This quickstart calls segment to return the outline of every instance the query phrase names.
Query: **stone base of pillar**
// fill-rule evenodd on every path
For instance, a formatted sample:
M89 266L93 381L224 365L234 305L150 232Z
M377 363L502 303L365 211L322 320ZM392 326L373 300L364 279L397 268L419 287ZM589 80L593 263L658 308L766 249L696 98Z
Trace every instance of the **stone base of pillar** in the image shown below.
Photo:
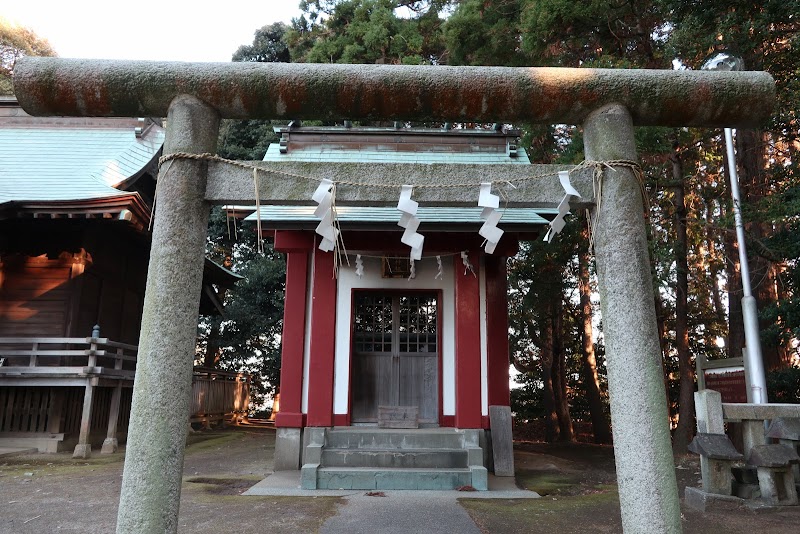
M790 466L774 468L758 466L757 471L761 494L761 498L765 504L772 506L796 506L798 503L798 496Z
M75 446L72 458L78 458L85 459L91 457L91 444L79 444Z
M276 431L276 438L273 471L295 471L300 469L301 448L302 442L301 429L297 428L278 428Z
M702 512L723 512L739 510L743 508L745 504L744 500L734 496L713 494L694 487L685 487L685 501L688 506Z
M755 499L760 496L760 491L758 483L753 484L749 483L743 483L735 482L733 489L733 495L740 498L747 500L751 500Z
M103 443L101 450L101 454L112 454L118 450L118 440L115 438L106 438Z

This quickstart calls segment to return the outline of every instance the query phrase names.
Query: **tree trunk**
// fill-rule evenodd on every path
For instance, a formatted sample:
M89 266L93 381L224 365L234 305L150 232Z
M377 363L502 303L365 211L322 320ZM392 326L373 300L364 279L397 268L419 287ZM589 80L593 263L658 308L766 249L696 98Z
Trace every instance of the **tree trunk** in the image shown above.
M563 301L559 298L554 304L554 313L552 317L553 325L553 362L551 375L553 382L555 408L559 429L559 435L558 440L562 442L570 442L574 440L574 434L572 422L569 410L569 402L567 389L565 355L563 345Z
M669 422L673 421L673 409L670 392L670 387L669 376L667 372L667 363L669 355L666 345L667 334L666 317L657 279L657 272L655 258L651 250L650 256L651 272L654 289L653 293L655 314L656 316L659 346L662 357L662 370L664 383L665 397ZM646 229L648 242L654 241L652 225L648 224Z
M728 332L727 345L729 358L743 357L744 339L744 331L741 301L742 296L741 283L741 276L738 258L738 248L735 233L726 231L723 242L726 259L726 273L728 297Z
M579 254L579 284L582 331L582 364L583 384L587 397L592 425L594 443L612 443L612 438L609 420L606 415L602 399L596 365L596 359L593 338L593 310L591 302L591 288L589 274L589 255L588 250L582 250ZM585 227L583 233L588 243L588 227Z
M742 201L742 206L757 206L770 192L770 185L767 180L767 173L764 172L766 159L764 133L756 130L743 129L737 131L736 140ZM748 246L748 256L752 289L759 311L776 302L777 298L774 282L775 275L772 264L768 259L754 253L754 246ZM778 346L761 346L765 369L774 369L784 366L787 353ZM760 241L772 232L772 227L757 220L746 224L747 233L751 241ZM759 331L769 326L769 322L759 321Z
M676 293L675 314L676 350L678 355L680 383L679 404L679 417L673 440L674 451L679 454L685 454L689 443L694 433L694 373L689 346L688 317L688 277L686 211L684 195L683 168L679 153L675 150L670 157L674 182L676 239L674 249L674 256L676 264Z
M206 348L203 360L203 367L215 368L220 361L221 353L219 344L220 338L220 320L216 317L212 317L207 339L206 340Z
M726 344L729 358L735 358L742 357L745 343L741 301L743 295L742 291L740 266L738 248L735 230L725 232L723 239L723 247L726 260L726 276L728 296L728 336ZM725 202L721 201L721 206L727 213L729 220L733 220L733 210L730 198L730 189L728 185ZM730 183L729 167L726 154L724 158L724 168L727 179L726 184Z
M543 407L545 422L545 441L552 444L558 437L558 422L555 410L556 402L552 377L553 361L552 341L553 337L552 326L552 321L548 318L542 322L541 343L540 347L542 366L542 379L544 387L543 396Z
M711 297L715 315L720 324L724 324L725 320L725 315L718 283L719 277L719 272L713 238L709 230L712 226L712 215L713 209L712 200L708 199L706 203L705 221L706 223L705 238L707 251L710 256L708 264L709 265Z

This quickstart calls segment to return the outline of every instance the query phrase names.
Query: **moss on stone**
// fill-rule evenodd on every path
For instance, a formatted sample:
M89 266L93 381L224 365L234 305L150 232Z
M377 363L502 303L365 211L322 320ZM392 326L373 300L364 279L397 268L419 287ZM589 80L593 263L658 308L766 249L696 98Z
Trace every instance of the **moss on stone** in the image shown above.
M459 499L459 502L484 532L503 532L508 534L527 532L573 532L572 528L576 524L583 524L587 526L580 532L621 532L621 524L618 497L615 486L599 486L595 492L578 496L564 497L545 497L538 499Z

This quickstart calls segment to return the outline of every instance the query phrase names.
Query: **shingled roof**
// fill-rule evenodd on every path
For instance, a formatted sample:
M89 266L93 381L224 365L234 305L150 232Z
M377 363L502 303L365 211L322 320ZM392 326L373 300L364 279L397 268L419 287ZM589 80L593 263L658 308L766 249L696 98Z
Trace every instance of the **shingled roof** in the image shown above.
M164 129L154 121L147 119L32 117L26 114L12 97L1 97L0 102L0 208L3 218L25 214L58 216L119 217L127 219L148 217L148 203L136 190L136 181L146 173L155 174L157 159L164 141Z
M500 125L490 128L419 128L395 127L307 126L295 122L274 129L281 137L279 142L270 145L263 159L270 162L282 161L441 164L488 164L531 165L525 150L517 146L519 131L504 128ZM297 228L313 228L320 221L313 215L314 206L263 206L255 213L255 207L239 206L228 206L229 212L252 213L245 220L262 219L270 229ZM441 231L469 231L477 229L483 222L480 208L457 208L437 206L420 206L417 216L427 228L435 228ZM380 229L396 228L399 213L395 208L387 207L337 206L337 216L342 227ZM556 209L502 209L503 216L499 224L503 229L529 231L532 225L544 225L558 213Z

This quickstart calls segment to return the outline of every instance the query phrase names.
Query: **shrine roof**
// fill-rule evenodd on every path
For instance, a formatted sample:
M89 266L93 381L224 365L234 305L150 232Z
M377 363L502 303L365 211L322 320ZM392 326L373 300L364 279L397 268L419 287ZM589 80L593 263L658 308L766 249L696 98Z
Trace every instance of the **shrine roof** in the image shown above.
M481 165L488 164L531 165L525 151L517 146L519 131L496 126L489 128L402 128L337 126L331 127L301 126L292 124L274 129L282 136L280 142L271 144L263 159L269 162L376 163L453 164ZM229 207L227 211L251 213L245 220L261 219L268 228L312 228L320 222L314 215L314 206L261 206L257 215L254 207ZM479 227L483 222L480 207L470 208L421 205L417 213L423 227L434 227L438 230L467 231ZM337 207L337 217L342 227L380 229L394 229L401 213L393 207L357 206L341 206ZM507 230L530 229L531 225L544 225L558 213L555 209L514 208L504 210L501 202L502 217L498 226Z
M438 229L465 229L480 226L484 222L480 216L483 208L440 207L420 206L416 215L421 221L421 232L427 226L434 226ZM245 220L253 221L260 217L265 227L273 229L315 227L320 221L314 214L315 206L260 206L258 213L251 213ZM401 230L397 225L401 212L391 207L337 206L337 217L342 227L381 226ZM544 225L557 214L558 209L528 208L515 208L505 209L501 208L502 217L498 223L499 227L508 230L521 229L530 229L530 225ZM229 211L254 211L254 207L228 207Z
M281 142L270 144L263 161L350 162L384 163L509 164L530 164L529 160L524 150L517 146L519 131L511 129L493 128L396 128L335 126L331 127L290 126L276 128L276 132L281 134Z
M94 199L107 199L132 195L127 186L154 164L164 141L164 129L151 121L143 119L75 118L54 117L46 118L32 117L24 113L13 99L5 98L0 101L0 204L12 201L16 203L78 201Z

